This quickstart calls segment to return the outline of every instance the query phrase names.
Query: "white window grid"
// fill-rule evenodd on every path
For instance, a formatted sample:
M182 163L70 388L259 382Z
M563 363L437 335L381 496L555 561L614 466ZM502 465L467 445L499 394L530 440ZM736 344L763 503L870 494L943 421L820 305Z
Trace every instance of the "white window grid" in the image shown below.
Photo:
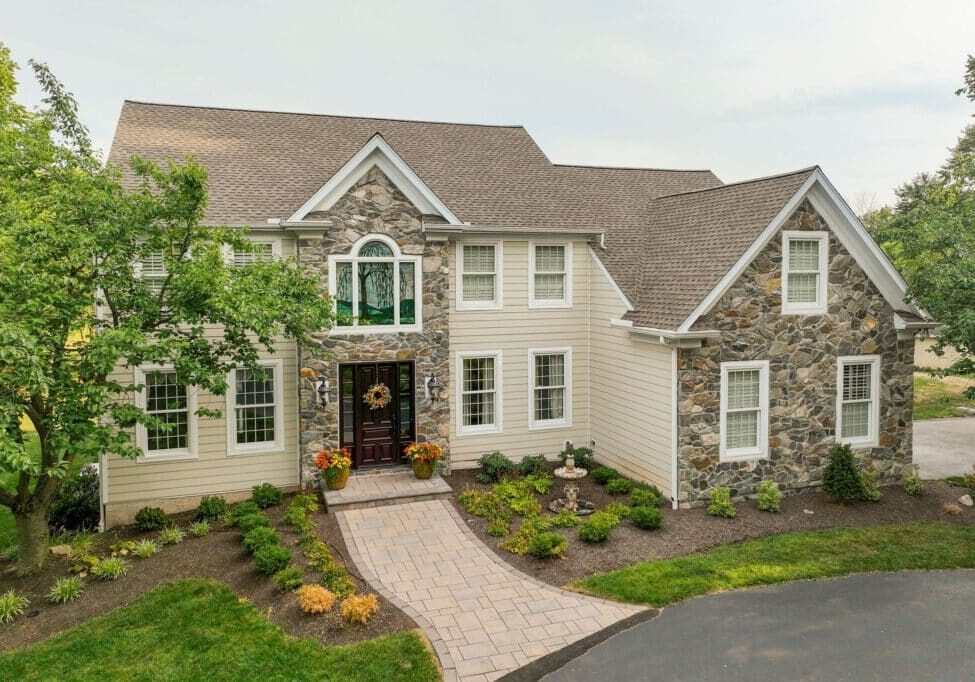
M456 306L458 310L500 310L502 306L502 278L503 264L502 241L461 241L457 243L456 257L457 283Z
M879 356L848 356L837 359L837 414L836 437L838 442L864 447L874 447L878 444L879 422L879 384L880 360Z
M783 231L783 251L782 308L784 314L824 314L827 310L828 260L828 233L820 231Z
M237 368L230 371L227 378L229 387L227 394L227 432L228 454L233 455L277 452L283 448L283 401L282 396L283 364L281 360L260 360L256 371L248 368Z
M501 351L459 353L457 358L458 370L458 435L486 433L495 433L501 431Z
M720 459L727 460L760 458L767 455L769 407L768 392L768 361L723 362L721 366L720 427L721 431L720 446Z
M571 371L571 349L566 348L530 349L528 355L530 377L529 410L529 429L534 430L569 426L571 422Z
M528 303L530 308L564 308L572 305L572 245L565 242L554 243L548 242L529 242L529 256Z

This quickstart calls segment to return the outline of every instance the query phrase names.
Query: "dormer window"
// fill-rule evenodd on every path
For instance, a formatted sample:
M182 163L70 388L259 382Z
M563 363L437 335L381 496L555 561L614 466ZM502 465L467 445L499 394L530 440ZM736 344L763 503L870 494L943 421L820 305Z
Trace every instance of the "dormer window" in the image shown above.
M783 239L782 313L787 314L825 314L827 310L828 260L828 233L807 231L784 231Z
M329 255L329 291L336 305L336 322L332 332L380 332L419 331L421 327L422 300L421 271L421 256L403 256L395 241L384 235L368 235L355 244L349 256Z

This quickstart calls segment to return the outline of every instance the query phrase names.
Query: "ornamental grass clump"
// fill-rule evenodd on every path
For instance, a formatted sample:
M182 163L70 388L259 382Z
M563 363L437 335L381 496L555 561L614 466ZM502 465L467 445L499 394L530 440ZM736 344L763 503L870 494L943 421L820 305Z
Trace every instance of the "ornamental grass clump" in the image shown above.
M922 496L925 492L925 485L919 474L919 468L915 464L912 473L904 476L901 483L904 490L911 496Z
M142 559L148 558L156 554L159 550L159 545L154 541L148 539L144 539L136 543L135 549L133 551L134 555Z
M283 498L283 492L272 484L266 482L252 487L252 499L259 508L263 509L280 504Z
M181 529L175 526L171 526L160 531L159 536L159 542L163 545L172 545L181 543L185 536L185 532Z
M191 524L188 531L195 537L203 537L209 534L210 530L210 524L206 521L199 521Z
M589 543L601 543L608 539L610 535L619 523L619 518L611 513L604 511L597 511L579 525L578 530L578 537L583 541Z
M297 590L297 595L299 607L302 612L310 614L320 614L325 613L331 610L336 600L336 596L326 588L318 585L302 585Z
M759 510L775 513L780 512L782 495L776 483L771 480L765 480L758 486L756 494L757 505Z
M84 591L84 584L82 578L78 576L69 577L58 579L51 588L48 594L48 601L55 604L62 604L77 599Z
M347 623L354 624L366 624L379 609L378 597L374 594L369 594L365 595L350 595L343 600L340 606L340 611L343 618Z
M129 563L125 560L118 557L101 559L92 569L92 574L100 580L105 581L114 581L126 575L129 569Z
M30 603L29 599L11 590L0 596L0 624L6 624L12 622L17 616L22 615L24 611Z
M710 503L708 509L708 514L718 517L727 518L733 518L737 516L737 512L731 498L731 492L729 488L724 486L712 488L709 495Z
M637 527L646 530L651 530L659 528L662 524L663 516L659 508L655 506L639 506L630 508L629 520Z

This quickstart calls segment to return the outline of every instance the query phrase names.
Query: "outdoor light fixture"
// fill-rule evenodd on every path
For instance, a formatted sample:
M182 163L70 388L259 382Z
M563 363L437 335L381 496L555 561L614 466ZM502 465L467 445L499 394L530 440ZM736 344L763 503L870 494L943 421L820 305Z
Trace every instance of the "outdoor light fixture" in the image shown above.
M319 379L315 384L318 397L322 405L328 405L328 396L330 389L330 384L327 380Z
M442 400L445 387L431 371L426 377L424 385L425 385L425 397L429 400Z

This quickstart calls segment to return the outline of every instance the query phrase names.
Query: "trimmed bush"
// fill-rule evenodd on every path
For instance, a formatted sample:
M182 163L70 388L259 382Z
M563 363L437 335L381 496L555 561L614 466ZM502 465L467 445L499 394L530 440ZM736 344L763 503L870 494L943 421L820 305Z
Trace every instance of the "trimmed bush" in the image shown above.
M902 487L910 496L922 496L925 492L925 485L919 474L919 471L917 465L915 465L912 473L904 476L902 479Z
M233 518L235 523L244 516L262 513L260 508L253 500L248 500L234 505L232 512Z
M593 480L600 485L605 485L611 480L622 477L621 475L616 469L604 466L598 466L591 473Z
M775 513L779 512L780 508L782 495L775 482L771 480L765 480L758 486L756 496L758 509L764 511Z
M647 484L640 484L633 486L630 495L630 505L634 507L649 506L658 506L664 502L663 494L656 486Z
M58 579L54 584L48 594L48 601L57 604L62 604L80 597L84 590L84 584L82 579L78 576L69 577Z
M631 508L629 519L636 527L647 530L659 528L662 523L663 517L661 510L655 506L638 506Z
M282 591L291 591L296 589L302 585L304 575L302 569L297 566L290 566L279 571L273 575L272 579L277 588Z
M566 538L559 534L554 532L543 532L534 536L530 542L529 554L540 559L559 558L563 557L567 547L567 542Z
M341 615L346 622L352 624L366 624L373 615L379 610L378 597L374 594L366 595L352 595L345 598L342 602L340 606Z
M865 496L865 491L858 467L851 448L848 444L837 444L831 450L828 463L823 473L823 491L833 500L845 503L863 500Z
M713 516L728 518L733 518L737 516L737 512L731 500L731 492L729 488L724 486L720 486L711 489L709 497L710 501L708 509L708 513Z
M51 505L48 526L56 531L78 531L97 530L100 521L99 498L99 476L93 469L83 468L76 476L68 479L62 484Z
M618 517L605 511L597 511L579 525L578 530L578 535L581 541L592 543L599 543L608 539L613 530L618 525L619 521Z
M256 553L260 549L266 546L280 544L280 539L279 534L275 529L268 527L256 527L249 531L243 538L243 544L246 550L252 554Z
M135 523L139 530L145 532L159 530L165 527L169 521L168 517L162 509L157 507L143 507L135 514Z
M255 486L252 489L252 500L262 509L281 504L283 497L283 493L277 487L270 483L265 482Z
M291 563L292 555L290 551L285 548L278 545L265 545L256 551L253 556L254 563L258 571L265 575L271 576L287 567Z
M228 506L226 500L220 496L202 496L194 518L198 521L216 522L227 512Z
M606 492L611 495L624 495L629 494L633 487L633 483L629 480L624 478L617 478L609 481L605 487Z
M270 522L264 514L259 513L248 514L237 519L237 526L242 535L245 535L255 528L262 527L270 527Z
M327 612L331 610L336 599L335 595L324 587L317 585L303 585L297 591L299 607L304 613L313 614L319 614Z
M500 452L496 451L491 453L486 454L479 458L478 463L480 470L475 478L477 482L484 484L496 483L511 472L515 467L514 463Z
M536 474L545 473L546 459L544 455L543 454L525 456L518 465L519 473L523 476L530 476Z
M618 502L614 502L604 506L603 511L612 514L621 520L629 518L632 508L628 505Z
M579 447L563 450L559 455L561 462L564 464L568 456L573 454L575 467L584 469L591 471L594 464L593 454L591 448Z
M577 526L581 521L580 517L571 510L563 508L555 516L550 519L552 526L558 528L568 528Z

